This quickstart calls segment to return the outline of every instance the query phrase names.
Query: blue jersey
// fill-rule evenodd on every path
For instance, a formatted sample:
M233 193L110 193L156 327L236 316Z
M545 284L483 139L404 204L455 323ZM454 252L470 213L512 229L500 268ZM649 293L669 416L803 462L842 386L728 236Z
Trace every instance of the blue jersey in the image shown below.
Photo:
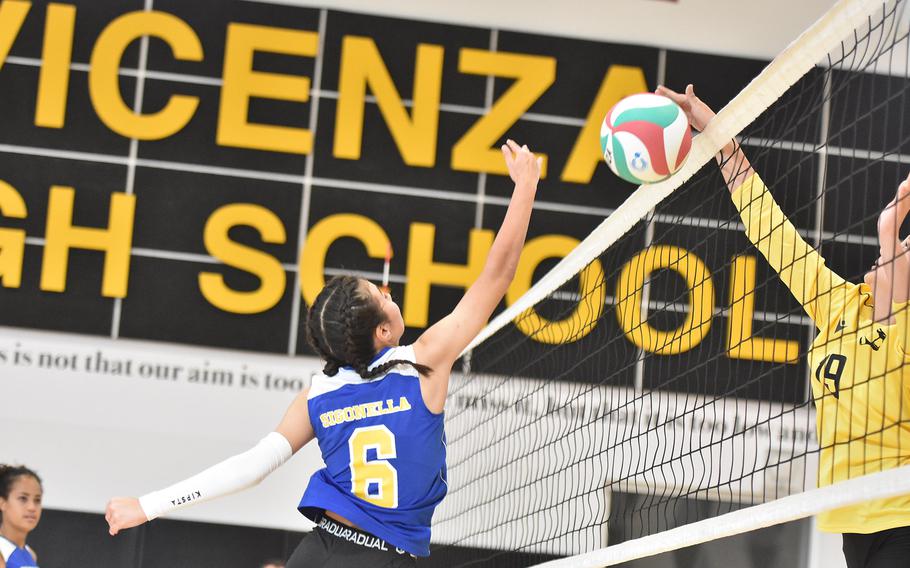
M321 374L314 377L308 395L309 414L326 467L313 474L299 506L300 512L316 522L327 509L347 519L364 530L414 555L429 556L430 527L433 512L446 494L444 415L432 413L425 405L422 397L418 372L410 366L399 365L377 378L365 381L352 368L342 368L333 378ZM413 346L384 349L371 363L371 368L391 360L415 361Z
M33 552L28 545L22 548L18 547L13 543L0 535L0 555L4 560L7 568L39 568L34 558Z

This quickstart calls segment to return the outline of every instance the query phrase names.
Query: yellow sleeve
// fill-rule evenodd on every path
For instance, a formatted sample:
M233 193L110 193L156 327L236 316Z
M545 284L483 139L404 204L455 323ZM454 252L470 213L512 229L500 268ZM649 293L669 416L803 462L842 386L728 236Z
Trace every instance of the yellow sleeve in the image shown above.
M827 267L822 256L799 236L798 232L781 210L759 176L754 174L732 193L732 199L738 210L746 229L746 235L778 273L780 278L820 329L831 319L831 302L845 297L855 285L847 282Z

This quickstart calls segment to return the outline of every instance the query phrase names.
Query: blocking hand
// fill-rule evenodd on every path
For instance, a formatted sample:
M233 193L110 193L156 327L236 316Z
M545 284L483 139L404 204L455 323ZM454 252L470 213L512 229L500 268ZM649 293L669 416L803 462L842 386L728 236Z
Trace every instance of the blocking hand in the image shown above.
M664 86L659 86L655 92L672 100L679 105L687 117L691 126L696 130L701 132L715 115L714 111L706 104L694 94L694 88L692 84L688 84L684 94L678 93Z

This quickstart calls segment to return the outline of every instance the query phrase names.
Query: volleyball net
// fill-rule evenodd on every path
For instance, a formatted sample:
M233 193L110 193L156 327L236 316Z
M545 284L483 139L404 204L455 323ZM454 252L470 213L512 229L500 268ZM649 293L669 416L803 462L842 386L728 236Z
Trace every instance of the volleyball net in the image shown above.
M910 127L906 1L840 1L774 60L696 138L685 167L668 181L641 187L566 258L539 263L550 271L518 275L536 281L530 291L495 318L464 355L464 373L453 378L447 412L450 491L434 518L434 541L479 550L463 564L506 566L504 552L522 566L566 556L556 566L603 566L813 515L867 499L910 493L910 472L892 467L908 462L910 447L899 447L910 426L910 408L903 408L904 396L885 396L890 392L904 392L902 362L856 371L863 384L849 382L837 357L810 369L808 353L819 332L808 311L789 291L800 277L792 268L815 249L835 274L857 284L879 255L876 221L910 167ZM735 137L789 222L809 246L802 258L772 248L768 254L787 257L776 270L750 240L714 156ZM830 396L855 401L849 412L863 428L850 427L846 438L817 435L817 409ZM866 349L862 364L873 360L884 341L874 324L855 323L828 353ZM558 247L544 237L529 240L524 254L547 260ZM823 428L849 418L830 416Z

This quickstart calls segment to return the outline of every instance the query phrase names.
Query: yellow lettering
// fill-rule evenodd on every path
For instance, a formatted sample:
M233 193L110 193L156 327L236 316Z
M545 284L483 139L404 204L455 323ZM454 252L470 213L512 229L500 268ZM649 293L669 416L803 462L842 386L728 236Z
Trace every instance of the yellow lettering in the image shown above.
M259 289L244 292L230 289L224 281L223 274L203 272L198 275L199 287L204 297L213 305L228 312L242 314L254 314L269 310L280 301L286 286L286 275L282 264L274 257L266 253L230 240L228 233L233 226L243 225L254 227L262 237L263 243L282 244L286 242L285 228L280 219L270 210L256 204L232 204L221 207L210 216L204 230L204 241L208 253L228 265L253 274L261 280Z
M0 281L5 288L18 288L21 283L22 266L23 262L26 232L21 229L0 228ZM0 181L0 215L10 218L25 219L27 215L26 205L20 194L8 183Z
M517 79L484 116L477 121L452 148L452 168L456 170L504 174L508 171L499 148L494 146L502 137L549 87L554 82L556 73L556 60L552 57L480 50L465 48L460 50L459 71L466 74L487 75ZM544 162L540 177L546 177L547 155L538 154Z
M532 306L513 321L518 329L538 342L549 344L561 344L580 340L593 330L603 312L606 296L603 268L599 260L595 259L580 273L579 284L579 292L580 300L571 314L565 318L557 321L552 321L542 318ZM515 277L506 294L506 302L510 305L519 299L531 286L533 275L536 269L543 260L556 257L563 257L576 247L579 241L571 237L559 235L545 235L527 242L522 252Z
M599 141L601 125L608 110L617 102L626 96L648 90L643 70L638 67L611 65L606 74L587 117L586 122L574 145L561 176L562 181L587 184L591 181L596 167L602 160Z
M103 30L98 38L91 56L89 78L89 89L94 109L106 126L125 137L143 140L157 140L173 135L184 127L192 117L199 103L198 98L184 95L173 95L163 109L154 114L138 114L125 103L120 92L118 72L123 53L134 40L146 35L162 39L170 46L176 59L192 61L202 61L203 52L200 40L191 27L175 16L163 12L150 11L127 13L115 19Z
M342 423L356 421L371 417L411 410L411 406L406 397L400 397L398 407L391 398L384 401L379 401L350 406L321 414L320 417L323 427L330 427Z
M38 86L35 120L37 126L56 128L62 128L64 124L67 98L76 10L75 6L64 4L50 3L47 8L41 69Z
M616 304L617 318L627 338L644 351L665 355L684 353L699 344L709 331L715 304L714 289L710 273L702 260L692 253L676 246L657 245L640 252L623 266L617 283ZM643 286L653 272L660 269L670 269L682 276L689 289L689 309L685 320L680 328L670 331L658 330L642 319Z
M429 299L431 285L438 285L467 288L476 280L482 270L494 238L493 231L478 229L471 229L468 246L468 261L466 265L460 265L433 261L433 255L435 236L435 225L423 223L412 223L410 230L407 270L407 283L404 294L404 318L406 326L427 327Z
M749 256L738 256L733 258L730 293L730 316L728 320L727 347L730 358L780 363L799 363L799 341L793 340L752 337L755 296L754 291L756 276L756 258Z
M254 71L253 63L256 52L267 52L306 57L316 57L318 49L318 33L314 32L236 23L228 25L217 137L219 145L308 155L312 150L312 134L309 130L295 127L250 123L248 115L250 99L255 97L306 103L310 98L310 78Z
M0 3L0 67L1 69L9 54L11 48L20 31L32 4L30 1L14 0L6 0Z
M439 45L419 44L417 50L414 77L412 116L410 118L372 37L346 36L343 40L333 153L335 157L356 160L361 154L364 110L367 86L374 92L378 106L405 163L411 166L434 167L435 161L444 49Z
M397 472L387 460L397 458L395 437L385 425L372 426L357 428L349 439L349 445L351 477L351 490L356 496L377 506L387 508L398 508L398 485ZM375 459L367 461L367 449L375 450ZM369 487L374 484L378 484L378 494L371 494Z
M136 196L123 193L112 193L107 229L91 228L72 226L72 216L75 191L70 187L53 186L51 190L47 216L46 236L40 284L42 291L65 292L69 252L72 247L105 252L102 286L102 296L125 298L128 284L131 245Z
M384 258L389 247L389 238L385 231L374 221L362 215L350 214L336 214L322 219L309 230L304 248L301 254L300 267L300 284L306 303L311 306L325 284L324 276L325 260L329 247L337 240L345 237L354 238L362 242L369 258Z

